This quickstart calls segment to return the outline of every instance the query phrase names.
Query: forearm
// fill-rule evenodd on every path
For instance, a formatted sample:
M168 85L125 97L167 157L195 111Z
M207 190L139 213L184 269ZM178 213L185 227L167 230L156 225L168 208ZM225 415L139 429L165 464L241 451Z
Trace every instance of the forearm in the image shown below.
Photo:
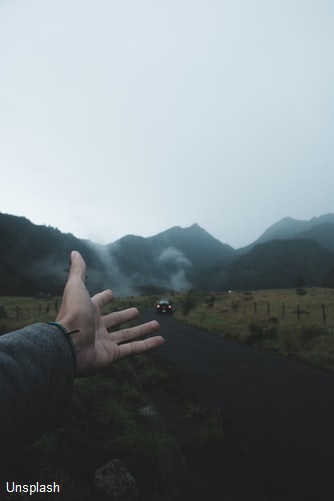
M73 382L75 375L75 366L71 349L67 339L55 326L44 324L35 324L0 337L0 397L1 401L0 412L0 445L14 448L27 442L50 427L60 423L68 411L71 401Z

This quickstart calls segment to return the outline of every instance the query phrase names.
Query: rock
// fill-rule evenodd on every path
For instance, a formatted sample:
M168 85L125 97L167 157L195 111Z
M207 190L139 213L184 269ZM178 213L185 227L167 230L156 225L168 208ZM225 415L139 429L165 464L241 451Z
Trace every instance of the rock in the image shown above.
M159 417L159 415L157 411L153 405L152 404L148 404L148 405L141 407L138 411L142 416L149 417Z
M111 501L138 501L138 492L136 482L134 478L125 465L120 459L114 459L96 471L94 478L94 485Z

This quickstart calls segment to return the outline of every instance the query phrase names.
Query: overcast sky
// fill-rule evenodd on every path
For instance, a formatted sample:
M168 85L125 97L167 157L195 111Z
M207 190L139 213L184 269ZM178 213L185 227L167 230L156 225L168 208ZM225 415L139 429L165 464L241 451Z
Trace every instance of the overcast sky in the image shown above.
M80 237L104 243L113 241L127 234L150 236L176 225L186 227L196 222L218 239L237 248L254 241L269 226L285 216L304 219L334 211L333 183L334 179L334 0L0 0L0 212L25 216L35 223L51 225Z

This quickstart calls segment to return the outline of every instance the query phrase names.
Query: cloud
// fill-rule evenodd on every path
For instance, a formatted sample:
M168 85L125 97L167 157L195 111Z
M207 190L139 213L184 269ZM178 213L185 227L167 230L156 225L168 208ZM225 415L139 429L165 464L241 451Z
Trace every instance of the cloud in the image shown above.
M181 270L175 273L174 273L170 276L169 285L170 288L175 291L180 292L191 289L191 284L186 277L185 270Z
M138 291L135 287L135 283L134 277L127 275L121 271L116 259L113 255L110 249L110 246L106 245L97 244L87 241L86 243L95 254L103 265L103 275L101 272L97 273L92 271L96 283L99 279L99 285L98 290L107 289L111 289L115 295L128 296L137 295Z
M174 247L170 246L169 247L163 250L160 254L157 259L158 264L174 264L178 266L188 267L192 265L191 261L179 250Z
M179 250L172 246L169 246L158 255L156 262L159 266L165 266L167 272L164 277L159 283L165 288L168 288L175 291L183 291L191 288L191 284L186 276L186 269L192 266L191 261Z
M157 253L156 257L149 261L142 261L138 258L138 266L136 272L131 265L125 270L119 265L117 257L113 253L114 245L102 245L85 242L95 253L99 261L103 263L104 272L91 270L90 275L96 284L99 279L100 288L111 288L118 295L124 296L137 295L142 291L143 286L152 286L157 289L176 291L184 291L191 289L191 284L187 277L186 271L192 266L191 261L177 248L170 246Z

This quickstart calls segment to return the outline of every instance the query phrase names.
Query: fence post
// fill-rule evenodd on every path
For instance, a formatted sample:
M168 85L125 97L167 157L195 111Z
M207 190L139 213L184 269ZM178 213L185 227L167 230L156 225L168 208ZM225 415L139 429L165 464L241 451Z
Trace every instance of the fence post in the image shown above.
M322 303L322 311L323 323L326 324L326 312L325 305L326 304Z
M283 301L282 306L282 319L286 318L285 317L285 304Z
M297 316L299 322L300 319L300 306L298 303L297 308Z

